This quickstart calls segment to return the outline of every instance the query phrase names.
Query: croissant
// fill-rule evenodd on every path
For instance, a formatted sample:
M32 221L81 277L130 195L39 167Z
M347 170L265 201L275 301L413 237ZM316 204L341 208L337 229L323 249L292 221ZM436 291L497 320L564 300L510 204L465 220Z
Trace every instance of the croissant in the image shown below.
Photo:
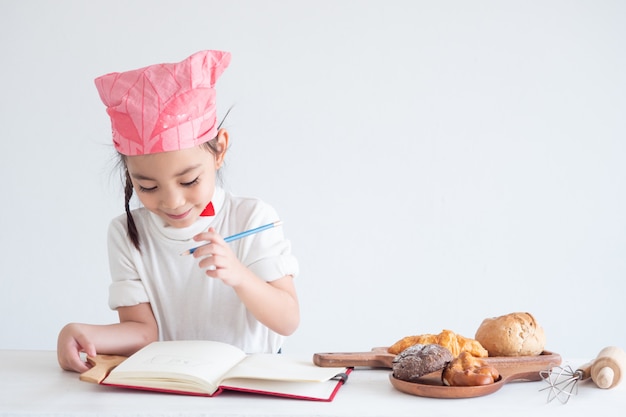
M388 352L394 354L398 354L407 348L416 344L437 344L446 348L452 353L453 357L457 357L461 352L466 351L470 353L475 357L487 357L489 352L476 340L464 337L449 330L444 330L437 335L431 334L426 334L414 336L407 336L398 341L388 348Z

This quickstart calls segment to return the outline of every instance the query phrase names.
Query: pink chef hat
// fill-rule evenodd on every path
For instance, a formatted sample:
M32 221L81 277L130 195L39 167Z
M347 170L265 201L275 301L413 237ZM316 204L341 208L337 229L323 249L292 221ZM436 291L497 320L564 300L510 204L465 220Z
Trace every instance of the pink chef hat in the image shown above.
M200 51L179 63L163 63L121 73L111 73L94 79L97 89L111 119L114 146L120 153L128 156L149 154L190 148L212 139L216 136L217 130L215 92L214 85L230 62L231 53L219 51Z

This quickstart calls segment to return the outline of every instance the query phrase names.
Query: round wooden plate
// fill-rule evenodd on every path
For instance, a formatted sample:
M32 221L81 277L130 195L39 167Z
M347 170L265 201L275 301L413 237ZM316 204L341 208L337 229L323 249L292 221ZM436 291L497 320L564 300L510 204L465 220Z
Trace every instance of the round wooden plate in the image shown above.
M442 384L441 377L441 372L436 372L422 377L419 382L409 382L397 379L390 373L389 378L393 387L402 392L409 394L423 397L452 399L455 398L472 398L487 395L496 392L506 383L515 380L536 380L536 371L523 372L500 377L498 381L492 384L479 386L447 386Z

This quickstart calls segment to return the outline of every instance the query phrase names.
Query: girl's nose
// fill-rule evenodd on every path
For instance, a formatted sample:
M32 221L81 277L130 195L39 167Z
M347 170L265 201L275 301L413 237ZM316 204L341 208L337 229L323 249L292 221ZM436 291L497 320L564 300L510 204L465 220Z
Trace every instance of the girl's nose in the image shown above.
M174 190L165 191L161 201L162 206L166 209L172 210L177 208L183 206L185 202L184 193Z

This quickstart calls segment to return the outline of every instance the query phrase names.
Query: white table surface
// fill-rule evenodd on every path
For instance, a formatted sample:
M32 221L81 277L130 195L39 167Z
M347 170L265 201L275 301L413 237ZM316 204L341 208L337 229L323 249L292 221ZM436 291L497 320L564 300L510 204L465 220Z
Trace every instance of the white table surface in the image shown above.
M26 351L0 350L0 416L242 416L478 416L482 417L495 416L626 416L626 381L610 390L599 389L590 381L580 382L577 396L571 398L566 405L555 400L547 404L547 391L538 391L548 385L544 382L513 382L505 385L498 391L488 396L466 399L437 399L418 397L400 392L393 388L388 378L389 370L381 369L355 368L348 381L339 391L333 402L314 402L240 393L226 392L211 398L174 395L118 389L83 382L78 379L78 374L61 370L56 362L56 353L52 351ZM575 367L586 361L564 360L563 363Z

